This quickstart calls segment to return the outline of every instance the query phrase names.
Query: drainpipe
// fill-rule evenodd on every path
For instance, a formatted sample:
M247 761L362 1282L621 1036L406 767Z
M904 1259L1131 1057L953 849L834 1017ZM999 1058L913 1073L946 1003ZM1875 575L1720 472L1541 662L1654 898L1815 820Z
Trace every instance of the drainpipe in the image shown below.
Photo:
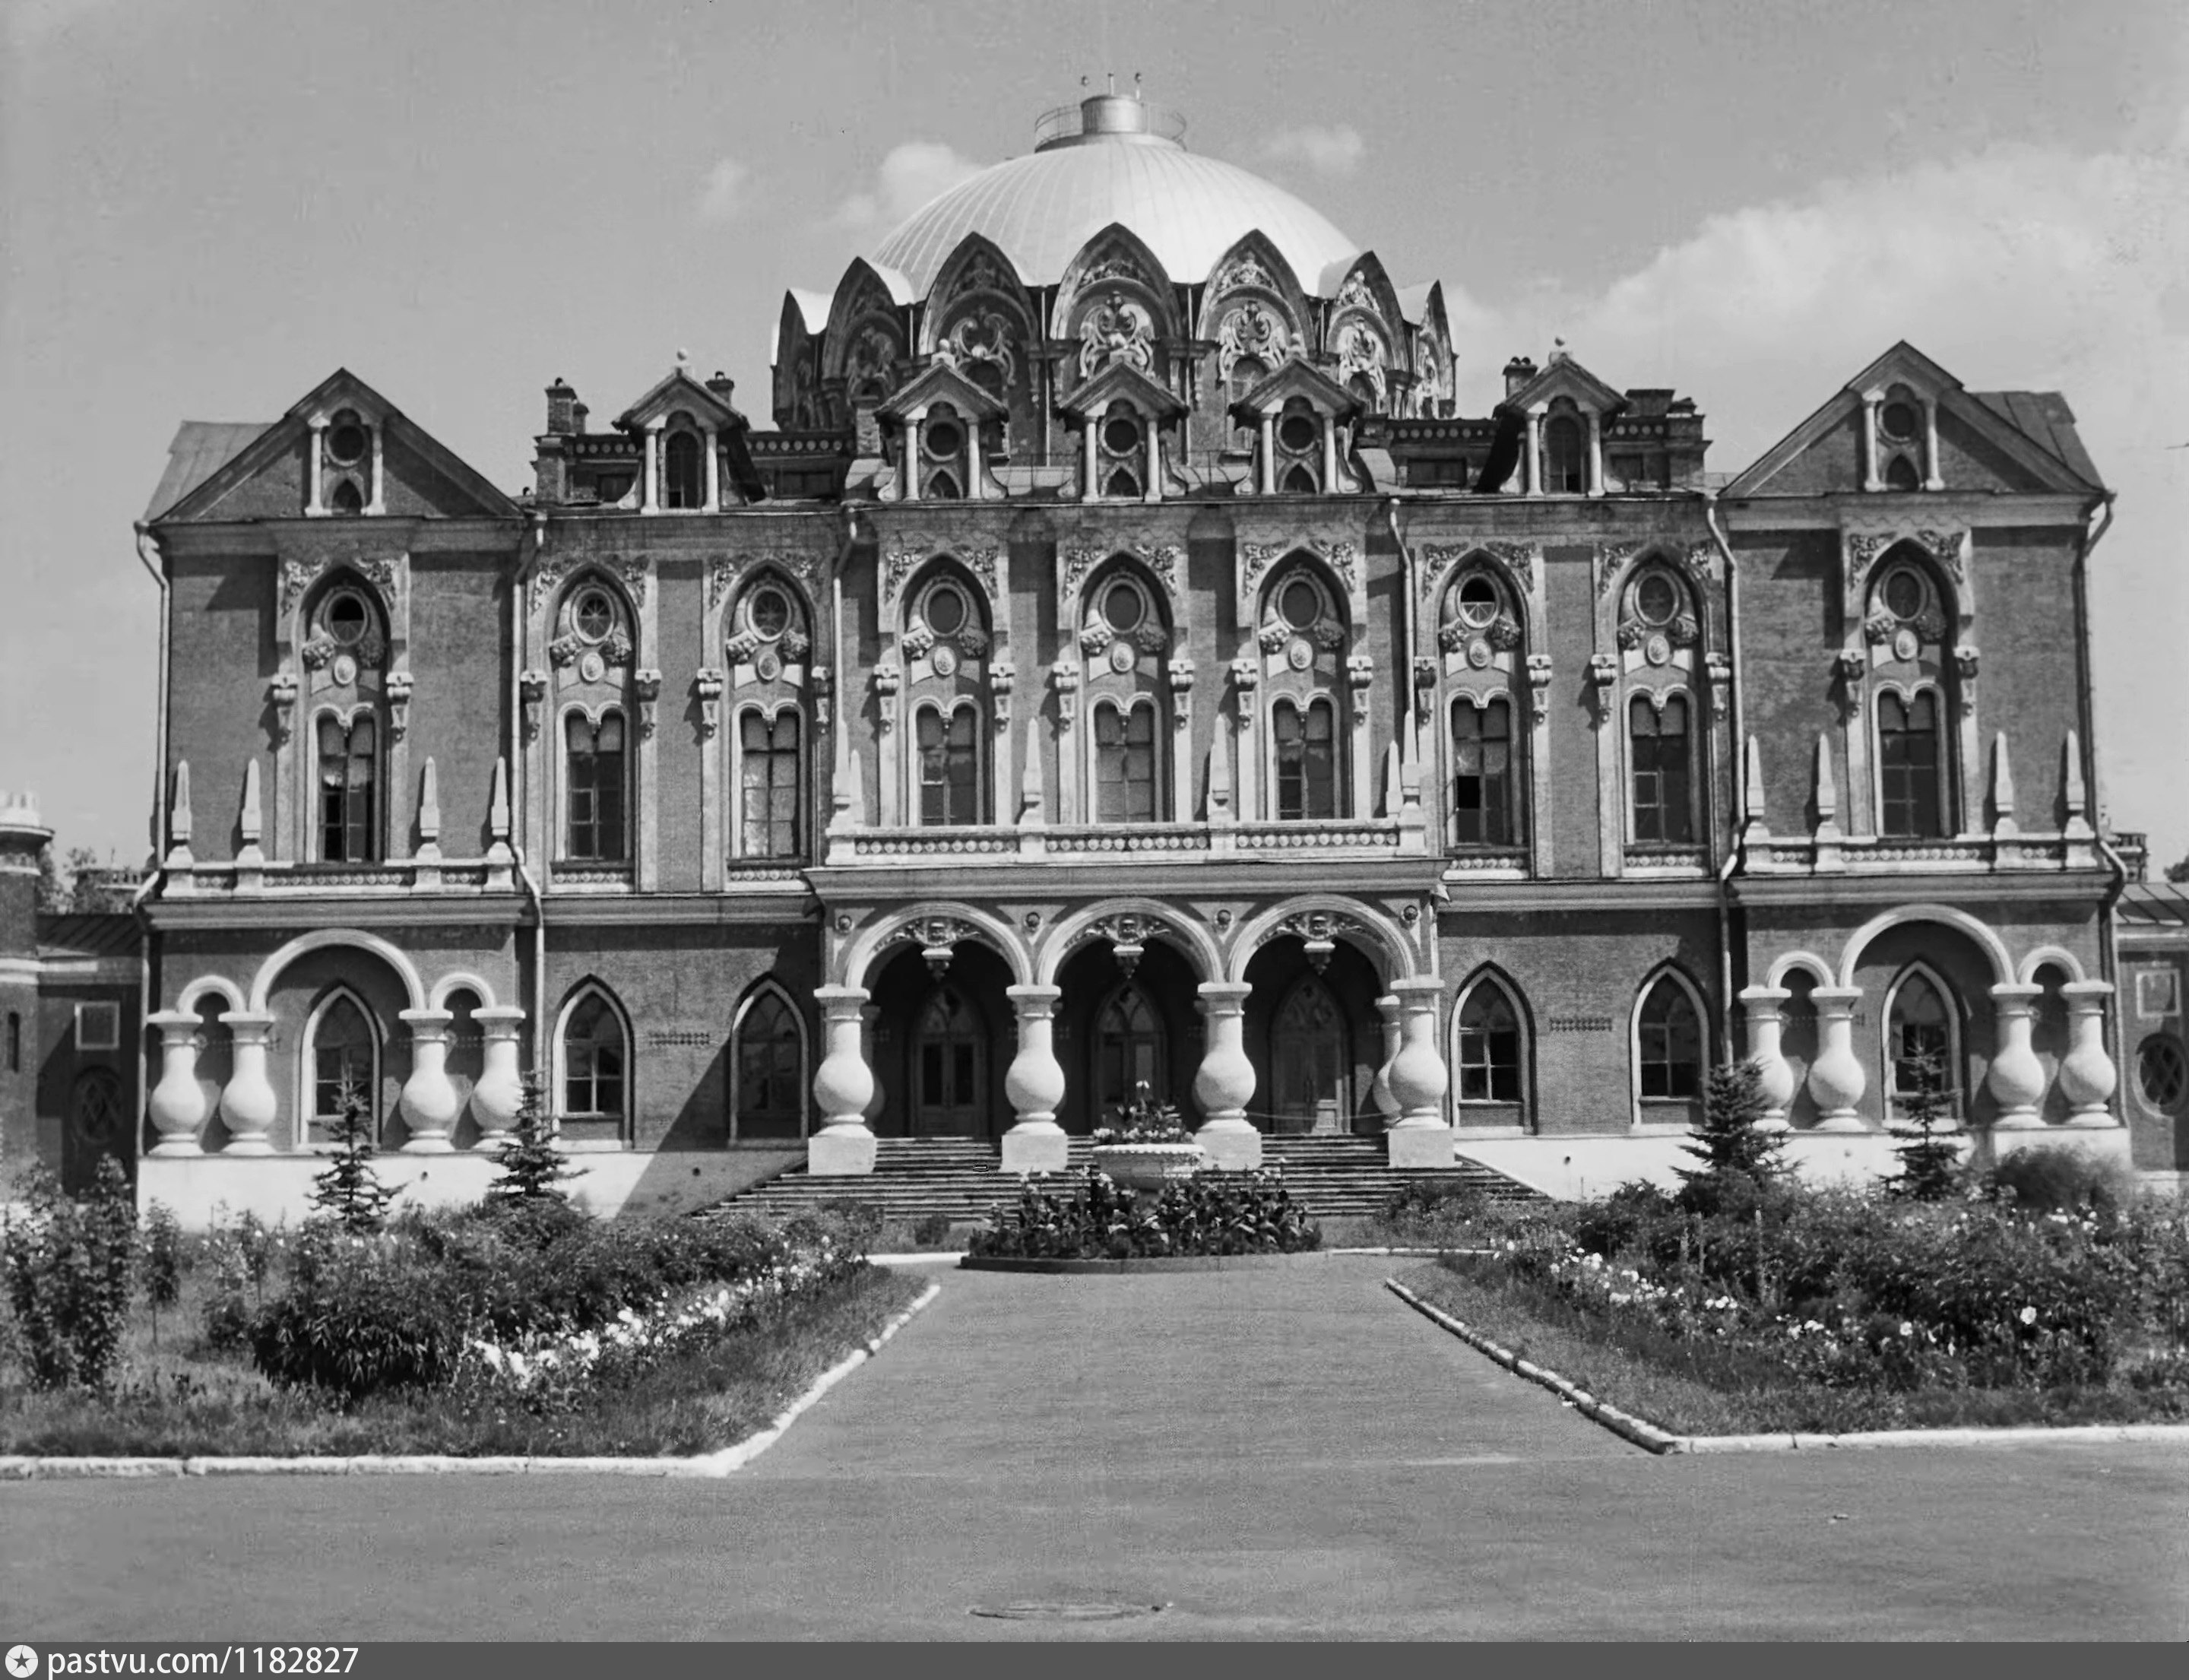
M1415 574L1413 556L1400 534L1398 519L1399 500L1394 496L1387 501L1384 511L1386 521L1402 561L1402 597L1400 605L1399 632L1402 652L1401 670L1398 677L1401 698L1400 720L1402 730L1400 772L1402 787L1409 761L1417 761L1419 746L1416 714L1413 665L1415 653L1412 624Z
M524 601L530 580L546 552L548 540L548 515L545 510L535 510L532 516L532 552L519 568L512 588L509 722L510 778L512 791L511 846L517 875L531 899L535 913L535 965L530 1040L532 1078L544 1085L547 1078L545 1012L547 927L543 892L529 864L523 846L524 826L519 813L529 811L529 788L522 749L521 676L525 625Z
M159 541L146 521L135 524L137 555L159 589L160 609L157 654L154 789L151 818L151 867L132 896L131 908L139 925L140 945L139 1049L139 1082L137 1134L138 1151L143 1150L144 1125L153 1083L150 1049L144 1042L144 1023L150 1012L152 931L145 902L163 880L167 833L167 760L170 719L169 686L172 590L159 550Z
M1745 729L1738 562L1718 516L1717 493L1705 490L1703 501L1706 523L1726 568L1726 602L1732 744L1728 769L1731 803L1728 852L1716 874L1722 1011L1728 1055L1732 1047L1734 1006L1731 940L1732 912L1729 882L1741 859L1746 734Z
M2100 977L2116 987L2109 1033L2111 1058L2124 1080L2127 1075L2124 1015L2119 993L2116 909L2129 882L2129 867L2110 843L2107 808L2096 742L2095 697L2092 676L2087 566L2089 555L2109 529L2114 516L2114 494L2107 491L2090 511L2075 555L2073 574L2077 631L2076 643L2078 697L2082 729L2077 744L2085 755L2084 769L2090 818L2096 845L2113 876L2101 902L2099 930Z

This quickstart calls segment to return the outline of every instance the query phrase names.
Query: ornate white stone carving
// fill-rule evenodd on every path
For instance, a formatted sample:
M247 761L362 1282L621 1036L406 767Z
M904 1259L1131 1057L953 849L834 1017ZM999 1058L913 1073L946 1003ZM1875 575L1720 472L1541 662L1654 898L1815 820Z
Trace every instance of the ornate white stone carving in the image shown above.
M1153 323L1147 311L1138 303L1114 289L1081 320L1079 369L1083 379L1111 365L1122 363L1148 373L1153 367Z

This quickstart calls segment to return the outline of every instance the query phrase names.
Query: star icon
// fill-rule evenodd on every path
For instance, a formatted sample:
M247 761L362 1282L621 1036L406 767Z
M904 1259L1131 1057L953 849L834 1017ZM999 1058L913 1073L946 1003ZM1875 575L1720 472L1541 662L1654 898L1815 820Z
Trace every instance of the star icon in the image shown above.
M5 1658L6 1672L15 1680L27 1680L37 1672L38 1660L36 1650L26 1644L19 1643L10 1648Z

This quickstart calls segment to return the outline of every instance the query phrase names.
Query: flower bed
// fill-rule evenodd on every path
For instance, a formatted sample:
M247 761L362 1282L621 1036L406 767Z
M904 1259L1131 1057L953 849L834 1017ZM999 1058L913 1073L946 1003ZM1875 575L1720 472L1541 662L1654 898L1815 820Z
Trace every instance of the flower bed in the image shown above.
M1099 1172L1090 1173L1083 1190L1068 1194L1027 1186L1016 1203L998 1206L988 1227L974 1237L969 1253L981 1259L1092 1260L1304 1253L1320 1247L1320 1228L1286 1192L1280 1174L1207 1172L1169 1184L1157 1198L1140 1200Z

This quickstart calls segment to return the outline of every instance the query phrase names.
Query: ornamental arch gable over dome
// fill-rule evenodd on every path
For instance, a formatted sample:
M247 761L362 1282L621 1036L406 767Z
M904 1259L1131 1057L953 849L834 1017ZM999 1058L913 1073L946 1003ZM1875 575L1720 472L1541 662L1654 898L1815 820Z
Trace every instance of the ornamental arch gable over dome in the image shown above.
M1052 337L1078 347L1063 383L1067 387L1093 376L1120 354L1148 376L1162 382L1168 371L1168 347L1183 336L1171 279L1151 250L1122 223L1100 229L1070 261L1059 284L1051 315Z
M902 379L909 358L903 306L913 300L899 280L897 286L863 258L854 258L834 292L822 347L822 371L824 389L840 381L846 404L864 387L876 395L886 395Z

